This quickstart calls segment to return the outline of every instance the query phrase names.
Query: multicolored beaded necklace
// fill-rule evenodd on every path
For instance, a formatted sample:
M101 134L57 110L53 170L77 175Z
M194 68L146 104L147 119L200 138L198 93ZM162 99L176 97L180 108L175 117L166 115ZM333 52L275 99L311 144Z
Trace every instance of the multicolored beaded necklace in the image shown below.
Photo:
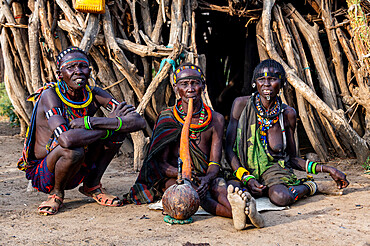
M266 147L268 146L267 139L267 133L270 128L271 127L276 123L279 121L279 116L281 108L281 100L278 96L273 106L267 111L262 104L262 102L259 93L255 98L255 107L257 114L257 118L259 126L259 132L261 137L260 139L265 148Z
M59 82L58 82L56 87L55 88L56 93L63 103L63 106L65 115L68 119L70 121L76 118L81 118L87 115L87 108L90 104L92 102L92 98L93 98L91 90L89 86L87 84L83 90L83 101L79 102L77 102L73 101L70 97L61 86ZM63 91L64 93L60 92Z
M196 115L200 113L200 115L199 120L197 124L191 124L190 127L190 136L189 134L190 139L197 140L199 137L199 133L207 129L212 118L212 114L211 110L207 105L202 102L202 106L201 109L197 112L193 113L193 115ZM173 111L175 118L182 124L184 124L186 115L188 115L184 112L182 104L182 100L179 100L175 105ZM205 120L207 114L208 118Z

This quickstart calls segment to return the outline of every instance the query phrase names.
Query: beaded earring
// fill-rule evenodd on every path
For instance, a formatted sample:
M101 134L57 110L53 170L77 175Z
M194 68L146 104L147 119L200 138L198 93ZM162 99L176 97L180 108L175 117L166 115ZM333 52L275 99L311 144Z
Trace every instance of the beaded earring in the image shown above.
M64 81L62 76L60 75L59 74L57 81L58 79L57 83L60 88L62 92L62 93L66 93L68 90L68 86L67 86L65 81Z
M252 88L255 88L256 87L256 83L252 83Z

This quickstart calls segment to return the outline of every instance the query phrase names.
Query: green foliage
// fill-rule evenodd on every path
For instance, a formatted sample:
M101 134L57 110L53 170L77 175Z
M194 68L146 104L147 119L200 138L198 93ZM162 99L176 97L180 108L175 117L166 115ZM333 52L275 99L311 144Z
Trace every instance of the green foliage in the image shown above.
M370 156L368 156L366 160L363 165L363 166L365 169L365 174L370 174Z
M12 126L19 126L19 120L17 116L14 111L14 108L6 92L4 83L0 83L0 116L5 116L9 118L9 122L10 122Z

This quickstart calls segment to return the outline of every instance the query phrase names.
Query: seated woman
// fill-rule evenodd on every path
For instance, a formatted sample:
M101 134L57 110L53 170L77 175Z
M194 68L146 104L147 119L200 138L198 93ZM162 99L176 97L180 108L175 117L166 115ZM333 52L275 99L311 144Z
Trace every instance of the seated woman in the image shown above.
M181 130L188 108L189 98L193 98L193 108L192 121L190 127L190 150L193 172L193 185L199 195L201 206L208 212L215 215L233 218L236 229L242 229L246 226L247 216L255 227L263 227L263 219L257 211L255 201L249 193L236 189L227 189L225 180L219 176L222 151L222 139L224 128L224 119L222 115L212 110L202 101L201 96L205 87L205 80L202 70L193 64L183 64L176 69L174 74L175 90L181 98L174 106L161 112L156 123L151 140L149 151L134 186L130 190L128 200L136 204L149 203L158 199L163 195L164 191L176 182Z
M247 188L255 196L267 195L271 202L279 206L289 205L307 195L312 195L317 192L330 193L340 193L338 189L346 188L349 184L345 174L333 167L319 164L309 160L303 160L297 156L294 137L296 122L296 113L293 108L282 103L279 94L280 89L286 82L285 71L280 63L270 59L261 62L254 70L252 87L257 89L257 93L250 96L236 98L233 104L229 123L226 135L226 157L235 172L236 177L241 181L243 187ZM322 172L329 173L335 182L328 183L304 179L299 181L291 169L301 170L311 174Z

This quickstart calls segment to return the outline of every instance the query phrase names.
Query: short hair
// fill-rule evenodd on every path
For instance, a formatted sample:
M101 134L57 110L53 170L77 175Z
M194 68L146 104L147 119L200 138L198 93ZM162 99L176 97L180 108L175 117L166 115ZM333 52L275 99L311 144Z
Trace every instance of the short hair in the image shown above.
M257 65L253 72L252 83L255 83L257 78L257 75L265 68L270 68L270 67L275 69L277 70L276 74L281 75L281 87L285 86L286 84L287 78L286 80L286 75L285 71L283 67L280 63L275 60L271 59L267 59L265 60L264 60Z
M60 62L64 56L70 53L73 53L78 52L83 54L87 57L88 57L87 53L83 50L81 48L72 46L73 47L68 47L68 48L64 50L59 53L56 59L56 63L58 70L60 67Z

